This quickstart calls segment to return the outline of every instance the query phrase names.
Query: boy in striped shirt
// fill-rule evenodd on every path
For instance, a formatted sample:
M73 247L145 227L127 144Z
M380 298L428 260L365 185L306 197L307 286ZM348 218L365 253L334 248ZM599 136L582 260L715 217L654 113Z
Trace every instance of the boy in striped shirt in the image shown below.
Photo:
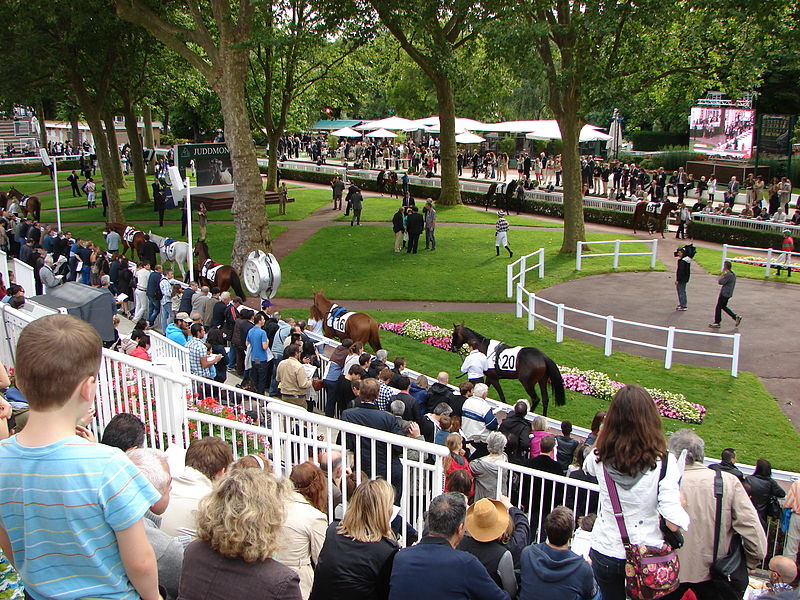
M29 595L35 599L56 598L63 600L82 598L139 598L153 600L159 599L156 557L147 539L142 516L161 496L119 449L99 445L75 434L77 421L94 402L101 354L101 339L90 325L70 315L51 315L32 322L20 333L16 355L16 382L31 406L25 430L0 443L0 546L19 572Z

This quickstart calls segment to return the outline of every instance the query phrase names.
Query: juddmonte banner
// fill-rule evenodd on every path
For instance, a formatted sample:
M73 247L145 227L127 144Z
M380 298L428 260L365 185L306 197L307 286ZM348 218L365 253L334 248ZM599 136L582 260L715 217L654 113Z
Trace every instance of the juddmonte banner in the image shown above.
M788 155L790 151L790 135L793 118L788 115L775 115L765 114L761 116L761 122L758 146L759 152L780 155Z
M186 177L186 169L189 165L190 161L194 161L194 165L197 181L197 187L233 184L233 170L228 148L225 143L215 143L213 144L192 144L178 145L176 149L177 165L183 177Z

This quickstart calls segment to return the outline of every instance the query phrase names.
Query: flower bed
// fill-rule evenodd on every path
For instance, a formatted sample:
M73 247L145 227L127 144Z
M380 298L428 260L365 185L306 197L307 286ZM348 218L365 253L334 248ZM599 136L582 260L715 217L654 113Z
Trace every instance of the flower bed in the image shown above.
M213 397L200 398L196 393L188 398L188 410L218 417L228 420L252 425L256 424L252 418L230 406L222 405ZM232 429L225 429L223 439L233 446L235 445L238 450L237 454L241 456L247 452L267 454L270 444L266 436L261 436L251 433L245 434L241 433L237 434ZM191 439L196 439L210 435L219 435L210 425L190 419L188 425ZM244 435L248 441L246 449L243 440Z
M572 391L610 401L618 389L626 385L611 379L607 374L593 370L581 370L569 367L559 366L563 377L565 388ZM385 322L378 325L381 329L395 333L444 350L450 350L452 342L452 332L417 319L411 319L401 323ZM688 401L684 394L654 389L647 389L654 400L661 416L697 424L702 423L706 413L706 408L699 404ZM469 352L465 345L461 350L462 355Z
M731 260L736 263L744 264L761 267L766 267L766 257L761 258L752 256L736 256ZM776 263L776 259L780 256L780 252L776 250L773 253L773 258L771 264L774 268L780 267L783 268L789 268L794 272L800 272L800 263L795 262L791 262L788 266L782 263Z

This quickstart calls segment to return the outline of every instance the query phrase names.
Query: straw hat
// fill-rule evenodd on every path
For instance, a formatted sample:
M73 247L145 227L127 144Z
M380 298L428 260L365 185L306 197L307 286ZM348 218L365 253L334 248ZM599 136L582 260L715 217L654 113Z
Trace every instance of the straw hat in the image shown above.
M466 518L466 530L472 538L480 542L488 542L499 538L507 529L510 518L509 513L505 506L499 501L487 498L483 498L468 508Z

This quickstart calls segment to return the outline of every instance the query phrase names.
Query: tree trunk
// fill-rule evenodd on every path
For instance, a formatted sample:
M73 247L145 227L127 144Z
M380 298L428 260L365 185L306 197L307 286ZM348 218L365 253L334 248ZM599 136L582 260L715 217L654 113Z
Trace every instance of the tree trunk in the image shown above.
M278 146L282 132L276 130L270 131L269 129L267 133L268 137L269 151L268 158L267 181L266 189L270 191L277 191L277 165L279 156L278 155Z
M576 245L578 241L585 241L585 232L583 202L583 193L579 147L579 137L582 124L577 114L577 107L572 103L568 101L563 103L564 111L555 115L561 132L563 146L562 155L562 173L563 195L564 226L563 242L559 252L569 254L576 253Z
M36 108L36 112L39 123L39 139L40 147L46 149L48 148L48 140L46 128L45 114L44 109L43 101L40 99L37 104Z
M117 137L113 115L109 110L102 116L105 124L105 132L109 153L111 170L108 179L104 168L103 175L104 181L112 182L118 189L127 187L123 174L120 160L119 145Z
M70 121L72 132L72 139L73 145L75 149L82 144L82 141L79 128L79 123L78 118L76 114L70 114Z
M112 159L108 146L108 142L101 119L100 111L91 106L84 104L82 108L94 140L94 145L100 168L103 174L104 185L107 195L109 205L108 210L108 222L125 223L125 219L120 200L118 188L107 180L105 174L113 172Z
M154 174L155 156L155 143L153 134L152 111L149 103L145 103L142 107L143 119L143 130L144 146L151 150L150 159L145 166L147 174Z
M440 135L441 192L439 199L439 205L455 205L461 203L460 184L458 177L456 156L457 152L455 138L455 106L452 82L446 77L441 77L434 81L436 87L439 115Z
M224 66L214 87L220 100L225 130L225 138L230 154L234 172L234 199L232 211L236 225L236 233L231 256L231 265L240 272L247 255L253 250L271 251L271 241L264 201L264 194L245 98L245 83L247 72L247 58L240 50L224 48L221 59Z
M149 190L146 177L142 146L138 131L137 117L130 97L125 99L124 113L125 125L130 147L130 152L134 177L135 193L135 202L145 204L150 202Z

